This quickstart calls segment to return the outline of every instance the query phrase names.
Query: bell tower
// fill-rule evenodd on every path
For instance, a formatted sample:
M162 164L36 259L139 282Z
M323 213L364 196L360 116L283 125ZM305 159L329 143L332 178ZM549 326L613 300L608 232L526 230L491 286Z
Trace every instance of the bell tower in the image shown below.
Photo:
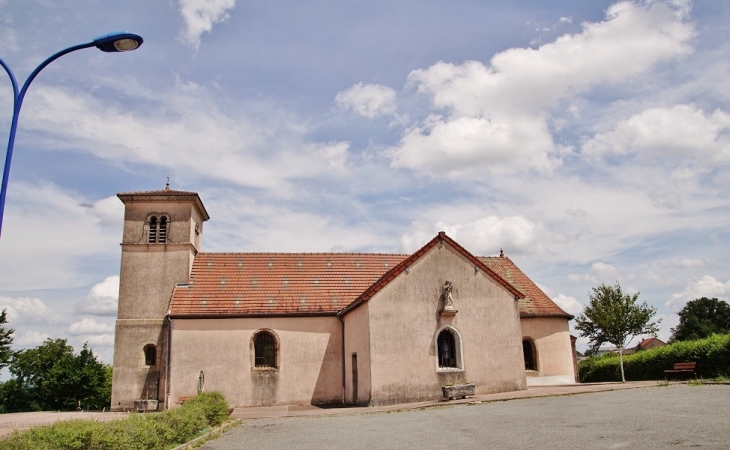
M167 370L169 325L165 321L173 288L178 283L187 283L194 258L201 249L203 223L210 218L197 193L170 189L168 184L165 190L121 193L116 196L125 204L124 226L121 248L120 286L115 336L111 410L124 410L133 408L135 400L157 400L160 410L163 406L167 385Z

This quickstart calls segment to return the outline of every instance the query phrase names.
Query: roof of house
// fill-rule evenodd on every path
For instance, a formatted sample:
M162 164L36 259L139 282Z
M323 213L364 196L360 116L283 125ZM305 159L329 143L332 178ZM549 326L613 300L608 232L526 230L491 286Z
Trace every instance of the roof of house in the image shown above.
M235 317L285 315L318 315L344 313L370 298L434 246L442 242L447 243L519 298L521 316L570 316L558 307L507 258L476 258L443 233L439 233L436 237L412 255L367 253L199 253L194 260L189 284L174 287L169 312L172 317Z
M650 337L642 340L638 345L639 348L643 348L653 343L656 345L660 346L665 345L665 343L656 337Z

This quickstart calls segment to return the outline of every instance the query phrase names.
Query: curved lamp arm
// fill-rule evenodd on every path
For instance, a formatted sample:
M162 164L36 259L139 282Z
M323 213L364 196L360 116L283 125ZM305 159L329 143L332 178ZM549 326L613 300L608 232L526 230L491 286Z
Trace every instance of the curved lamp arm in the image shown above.
M42 62L28 77L19 92L15 77L7 64L0 58L0 63L8 74L11 80L14 93L13 114L9 136L3 173L2 184L0 188L0 234L1 234L8 180L19 114L23 100L29 86L41 70L58 58L69 53L94 46L105 52L119 52L135 50L143 43L142 37L132 33L124 32L117 32L101 36L88 43L76 45L57 52Z

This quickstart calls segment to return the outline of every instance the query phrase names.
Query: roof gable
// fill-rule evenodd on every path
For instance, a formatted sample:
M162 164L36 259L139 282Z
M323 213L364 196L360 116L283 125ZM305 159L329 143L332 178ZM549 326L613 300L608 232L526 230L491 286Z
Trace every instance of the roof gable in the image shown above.
M349 305L338 314L342 315L355 308L362 303L369 300L399 275L421 258L429 251L436 246L443 243L450 246L481 270L489 275L517 298L525 298L523 294L489 267L480 259L470 253L443 232L439 232L438 235L417 251L394 267L386 273Z
M521 317L530 317L537 316L542 317L549 316L573 318L573 316L565 312L554 302L525 274L514 264L510 258L503 256L497 257L479 257L479 260L488 266L502 278L525 294L519 301L518 304Z

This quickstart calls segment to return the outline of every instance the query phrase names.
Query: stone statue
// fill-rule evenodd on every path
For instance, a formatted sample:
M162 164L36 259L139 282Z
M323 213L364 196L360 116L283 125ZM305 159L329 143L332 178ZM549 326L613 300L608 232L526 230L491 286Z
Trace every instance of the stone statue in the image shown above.
M452 289L453 287L451 281L446 281L444 285L444 310L450 311L454 309L453 304Z

